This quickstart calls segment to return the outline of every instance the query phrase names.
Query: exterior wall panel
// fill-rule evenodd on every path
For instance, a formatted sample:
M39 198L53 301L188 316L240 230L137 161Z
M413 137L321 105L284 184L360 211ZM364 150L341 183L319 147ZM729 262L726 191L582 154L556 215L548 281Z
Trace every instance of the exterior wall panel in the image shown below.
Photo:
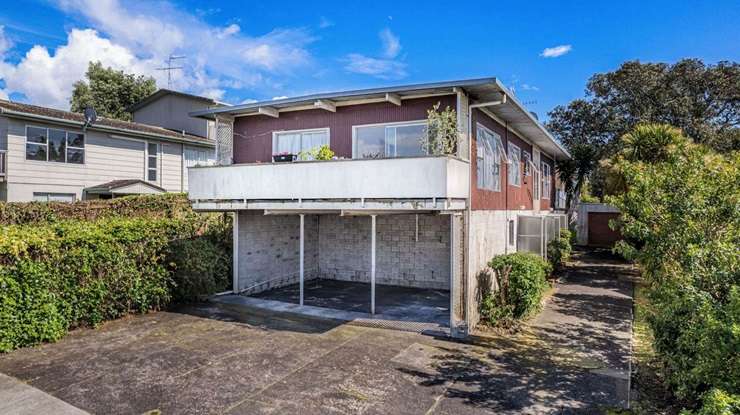
M282 112L278 118L261 115L256 115L237 118L235 122L234 159L235 163L270 162L272 155L272 132L277 131L326 128L330 128L330 147L338 157L352 158L352 126L379 123L423 120L427 119L427 110L437 103L441 102L441 108L448 106L456 108L456 95L450 95L424 98L403 100L401 107L386 102L337 107L336 112L332 112L321 109Z
M541 198L540 203L540 210L549 210L554 205L555 195L555 187L556 183L555 176L555 168L554 163L552 159L548 157L543 153L541 157L542 162L548 164L550 167L551 174L550 179L550 192L547 198ZM545 196L544 193L543 191L543 196Z

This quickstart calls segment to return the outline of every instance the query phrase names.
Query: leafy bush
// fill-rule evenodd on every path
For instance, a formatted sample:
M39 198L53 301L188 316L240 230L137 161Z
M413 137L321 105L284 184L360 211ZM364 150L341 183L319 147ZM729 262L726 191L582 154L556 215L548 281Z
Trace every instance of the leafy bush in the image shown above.
M561 229L559 238L557 238L549 242L547 248L547 257L554 269L557 268L567 262L570 257L572 250L571 242L572 236L570 230Z
M48 223L74 219L90 221L104 218L121 217L170 218L180 218L196 214L192 210L189 202L184 194L169 193L162 195L152 195L130 196L106 200L98 200L82 201L73 203L57 202L0 203L0 225L16 225L38 223Z
M335 155L334 151L332 151L328 145L321 145L308 150L301 151L298 155L299 160L317 160L324 161L333 159Z
M648 321L654 333L655 349L664 365L667 383L685 406L692 408L704 405L699 413L723 413L712 410L720 396L736 396L740 388L740 287L740 185L740 156L737 152L719 155L702 146L693 144L674 127L640 127L624 137L620 153L609 162L611 188L619 189L619 194L609 197L609 202L621 209L621 230L626 238L616 248L621 254L640 263L648 288L648 297L652 306Z
M224 289L223 285L231 274L231 222L225 217L214 215L202 215L182 209L177 217L131 218L111 217L94 221L72 220L58 221L60 216L52 209L35 208L34 212L55 212L50 223L39 222L44 215L28 215L30 224L3 226L0 230L0 352L61 338L69 329L83 325L95 326L103 321L116 318L129 313L160 309L174 299L186 299ZM194 281L194 277L201 270L206 283ZM15 204L8 204L12 212L22 212ZM79 212L73 206L63 212ZM99 217L114 216L112 212L106 212ZM165 195L164 205L170 199Z
M520 252L494 257L489 263L489 267L493 269L497 282L497 292L485 295L481 300L480 311L484 319L493 324L506 324L507 320L524 318L539 310L543 294L549 287L546 276L552 271L551 264L534 254Z

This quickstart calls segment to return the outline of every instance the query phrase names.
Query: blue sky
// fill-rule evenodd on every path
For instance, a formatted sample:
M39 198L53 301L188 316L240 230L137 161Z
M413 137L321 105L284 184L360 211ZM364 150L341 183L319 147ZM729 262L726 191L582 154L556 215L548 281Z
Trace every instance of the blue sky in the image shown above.
M517 96L542 117L555 106L582 96L587 79L594 73L613 70L626 60L674 62L685 57L697 57L710 64L722 60L740 60L740 4L737 0L695 1L531 1L526 3L494 1L440 2L379 1L293 2L255 1L156 1L74 0L46 1L19 0L0 10L0 96L65 109L74 82L83 75L88 60L95 59L119 69L156 77L160 87L167 87L166 74L156 70L170 54L188 55L182 63L185 69L174 74L174 88L234 103L319 92L399 84L494 76L516 91Z

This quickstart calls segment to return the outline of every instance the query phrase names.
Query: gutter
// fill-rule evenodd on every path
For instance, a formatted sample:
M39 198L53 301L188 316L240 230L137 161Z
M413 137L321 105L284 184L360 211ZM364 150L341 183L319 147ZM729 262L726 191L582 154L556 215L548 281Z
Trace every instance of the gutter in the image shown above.
M149 138L154 138L165 141L198 145L209 147L215 147L215 143L211 144L206 142L185 138L181 138L153 133L114 127L108 126L104 126L93 124L86 129L106 132L121 133ZM0 115L4 115L9 117L30 120L41 120L54 123L75 126L84 127L85 123L77 121L21 112L0 108Z

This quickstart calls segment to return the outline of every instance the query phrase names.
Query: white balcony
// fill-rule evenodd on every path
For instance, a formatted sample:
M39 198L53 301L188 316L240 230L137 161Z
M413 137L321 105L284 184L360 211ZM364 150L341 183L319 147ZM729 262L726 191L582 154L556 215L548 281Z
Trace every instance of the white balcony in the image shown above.
M316 161L306 162L242 164L208 167L195 167L188 169L189 196L195 209L203 210L275 209L280 210L294 209L301 210L457 210L464 209L469 189L469 166L467 162L451 157L440 156L433 157Z

